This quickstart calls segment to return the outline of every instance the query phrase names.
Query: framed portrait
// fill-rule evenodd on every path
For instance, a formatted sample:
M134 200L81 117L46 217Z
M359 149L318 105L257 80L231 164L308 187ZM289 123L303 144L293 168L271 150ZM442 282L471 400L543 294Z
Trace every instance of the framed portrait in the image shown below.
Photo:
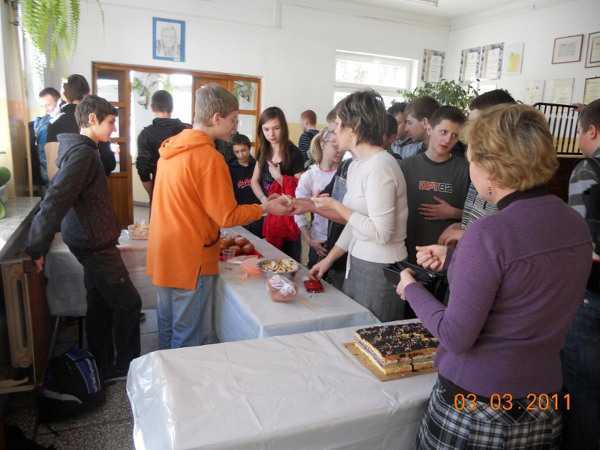
M588 34L588 42L587 47L585 67L591 68L594 67L600 67L600 31L592 33Z
M584 36L583 34L556 38L554 42L552 61L552 64L557 64L579 62L581 58Z
M233 92L238 100L240 110L255 110L257 107L257 83L251 81L243 80L235 80L233 83Z
M185 62L185 22L183 21L156 17L153 17L153 59L180 62Z

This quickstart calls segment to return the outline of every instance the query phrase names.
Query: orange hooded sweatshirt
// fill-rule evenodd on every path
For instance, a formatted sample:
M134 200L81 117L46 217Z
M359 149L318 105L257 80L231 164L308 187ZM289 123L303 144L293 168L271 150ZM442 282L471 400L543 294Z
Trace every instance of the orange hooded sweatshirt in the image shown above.
M220 228L246 224L258 220L262 215L261 205L238 205L235 199L229 170L222 155L215 149L213 141L207 134L195 129L188 129L164 141L159 151L160 155L153 195L147 257L147 272L155 286L192 290L196 288L198 276L218 274Z

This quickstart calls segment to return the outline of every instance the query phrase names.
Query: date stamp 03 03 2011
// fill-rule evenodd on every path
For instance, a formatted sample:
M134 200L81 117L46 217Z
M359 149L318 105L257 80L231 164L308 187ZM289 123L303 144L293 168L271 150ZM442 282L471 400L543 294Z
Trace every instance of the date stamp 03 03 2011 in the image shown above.
M544 410L571 410L571 398L569 393L561 394L531 393L522 399L514 399L511 393L507 393L503 394L499 393L494 393L485 401L493 410L500 411L521 410L532 411L537 409ZM479 401L484 399L480 399L477 395L472 393L466 394L459 393L454 396L453 406L458 412L467 411L472 411L476 409Z

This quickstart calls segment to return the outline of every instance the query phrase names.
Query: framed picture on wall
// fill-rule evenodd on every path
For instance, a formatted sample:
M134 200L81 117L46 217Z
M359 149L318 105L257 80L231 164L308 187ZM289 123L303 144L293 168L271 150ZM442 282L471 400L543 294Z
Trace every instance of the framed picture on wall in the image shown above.
M557 64L579 62L581 58L584 36L583 34L556 38L554 42L552 64Z
M593 78L589 78L585 80L584 94L583 103L587 105L595 100L600 99L600 77L595 77Z
M245 80L234 80L233 85L233 92L238 100L240 110L255 110L257 106L257 83L251 81Z
M155 17L153 17L153 59L177 62L185 62L185 21Z
M500 79L502 71L503 63L504 43L499 43L495 44L487 45L482 48L481 78L488 80L496 80Z
M439 82L443 78L443 74L445 58L445 52L441 51L425 49L427 50L424 50L421 80L425 82Z
M518 43L514 43L506 44L504 48L503 69L503 73L506 75L517 75L521 74L523 61L524 47L523 41Z
M475 47L468 49L462 50L461 55L460 71L459 78L460 82L467 84L480 78L481 66L481 61L482 47Z
M585 66L589 68L594 67L600 67L600 31L592 33L588 34L588 42L587 49Z

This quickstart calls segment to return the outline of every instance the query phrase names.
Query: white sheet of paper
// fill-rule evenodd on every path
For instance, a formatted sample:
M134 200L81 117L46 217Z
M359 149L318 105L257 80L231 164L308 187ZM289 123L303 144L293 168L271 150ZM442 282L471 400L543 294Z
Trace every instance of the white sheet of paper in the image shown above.
M498 79L499 66L500 60L500 48L495 48L488 51L486 56L485 65L482 78L492 80Z
M477 69L479 61L480 54L477 52L468 52L465 64L464 79L469 81L477 79Z
M544 80L532 80L527 83L525 94L524 102L527 104L532 105L539 102L543 102L543 97L545 82Z
M590 79L587 79L585 83L584 96L583 103L587 105L588 104L595 100L600 99L600 78L594 78Z
M439 82L442 77L443 58L439 55L432 55L430 59L429 70L427 76L428 77L427 81L434 82Z
M567 79L554 79L549 82L549 88L547 91L546 100L551 103L569 105L572 101L574 81L574 78L569 78Z

